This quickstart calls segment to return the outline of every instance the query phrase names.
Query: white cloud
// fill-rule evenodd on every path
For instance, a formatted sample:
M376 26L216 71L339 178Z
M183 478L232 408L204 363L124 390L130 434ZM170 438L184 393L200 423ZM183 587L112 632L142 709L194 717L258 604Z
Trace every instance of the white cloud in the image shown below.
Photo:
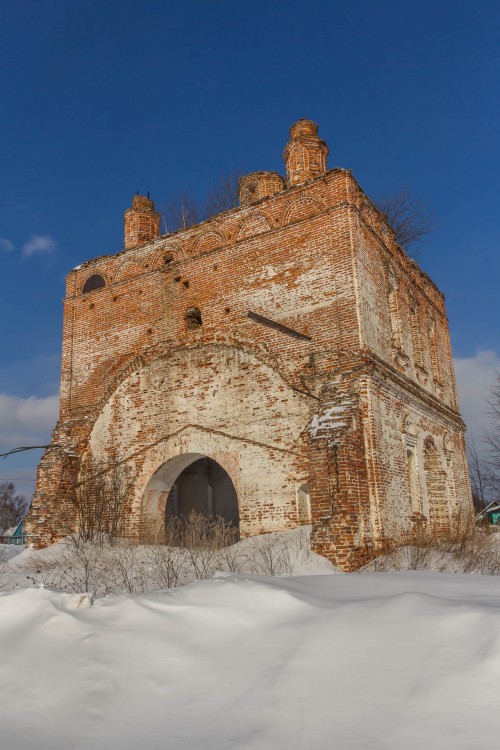
M454 359L459 404L463 418L468 428L468 437L473 435L476 442L480 441L482 433L490 424L487 412L487 398L494 382L496 373L500 371L500 357L492 350L480 350L472 357Z
M14 246L11 240L6 238L0 238L0 250L2 251L11 252L14 250Z
M22 253L23 257L30 257L37 254L49 254L55 252L58 248L57 243L53 238L47 235L45 236L33 234L28 242L25 243L22 248Z
M44 444L50 442L50 434L57 420L59 412L59 396L55 395L43 398L32 396L25 398L21 398L0 393L0 452L21 446Z

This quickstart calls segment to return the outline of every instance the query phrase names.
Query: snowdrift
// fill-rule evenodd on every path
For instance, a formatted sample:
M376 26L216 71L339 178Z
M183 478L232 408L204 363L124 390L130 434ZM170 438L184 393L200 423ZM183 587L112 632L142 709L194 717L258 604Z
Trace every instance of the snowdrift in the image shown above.
M35 746L41 750L125 750L170 748L185 750L328 748L384 750L449 748L455 750L497 750L500 740L498 689L500 682L500 598L498 577L407 572L379 574L323 575L275 578L226 574L170 591L107 597L90 606L88 598L35 587L0 593L0 669L2 746L22 750Z

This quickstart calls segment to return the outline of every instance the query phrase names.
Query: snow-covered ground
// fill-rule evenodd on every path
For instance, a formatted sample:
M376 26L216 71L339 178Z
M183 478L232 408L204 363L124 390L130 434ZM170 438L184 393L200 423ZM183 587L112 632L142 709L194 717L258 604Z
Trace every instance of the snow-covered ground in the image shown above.
M65 750L210 749L235 748L258 750L324 749L417 750L496 750L500 745L500 581L498 577L418 572L274 577L226 573L173 590L143 594L108 596L90 605L87 596L50 591L42 587L20 588L0 593L0 714L2 747L17 750Z
M210 546L206 548L196 546L189 549L159 545L137 545L124 540L102 546L72 542L70 537L42 550L12 546L0 545L0 589L7 590L22 586L41 584L45 587L68 592L89 592L93 598L118 593L141 593L184 585L200 578L209 578L218 572L272 575L286 575L340 573L328 560L310 551L310 527L306 526L285 532L277 532L244 539L228 547Z

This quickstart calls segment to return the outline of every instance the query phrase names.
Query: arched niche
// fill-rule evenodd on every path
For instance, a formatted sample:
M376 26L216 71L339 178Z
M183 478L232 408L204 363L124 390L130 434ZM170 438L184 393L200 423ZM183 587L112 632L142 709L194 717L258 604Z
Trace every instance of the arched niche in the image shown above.
M237 240L240 240L261 234L270 230L271 228L270 222L261 214L254 214L243 221L237 233Z
M436 531L446 531L449 527L449 512L446 488L446 472L443 467L440 454L432 437L427 437L424 442L424 470L426 482L427 496L429 511L429 517L432 529Z
M196 252L208 252L219 248L224 245L224 238L218 233L210 231L201 235L198 239L196 243Z
M140 276L144 273L144 269L137 263L132 261L126 261L120 266L116 272L114 279L115 283L121 282L126 280Z
M292 203L286 212L283 223L284 226L295 223L314 216L320 213L322 208L316 201L311 198L299 198Z

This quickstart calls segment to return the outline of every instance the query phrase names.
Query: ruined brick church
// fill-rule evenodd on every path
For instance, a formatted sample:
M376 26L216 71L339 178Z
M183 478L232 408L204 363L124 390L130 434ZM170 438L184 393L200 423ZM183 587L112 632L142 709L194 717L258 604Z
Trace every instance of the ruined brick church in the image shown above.
M275 172L255 172L240 179L238 206L191 227L160 236L160 218L150 197L135 195L125 214L125 242L123 251L90 260L69 273L65 298L60 418L38 470L37 487L27 525L29 541L43 547L59 538L62 519L72 519L74 493L89 453L127 467L132 477L126 535L139 540L144 519L199 512L219 514L238 525L241 537L312 524L312 548L349 571L392 540L412 534L417 527L444 532L459 509L471 504L462 422L459 414L444 297L431 280L398 245L393 231L347 169L327 169L328 148L311 120L295 122L283 154L287 178Z

